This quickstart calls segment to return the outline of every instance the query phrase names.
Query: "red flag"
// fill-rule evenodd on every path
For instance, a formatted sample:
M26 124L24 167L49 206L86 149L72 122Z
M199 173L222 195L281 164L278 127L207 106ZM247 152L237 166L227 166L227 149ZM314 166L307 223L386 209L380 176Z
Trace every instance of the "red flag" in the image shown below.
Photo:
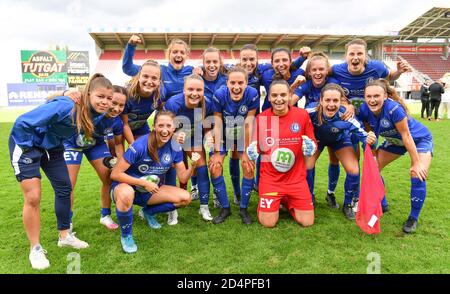
M382 212L381 201L385 194L384 185L380 175L376 161L373 156L371 150L370 145L366 144L364 152L364 158L360 194L356 216L356 222L363 231L368 234L377 234L381 232L380 223L380 219L383 214Z

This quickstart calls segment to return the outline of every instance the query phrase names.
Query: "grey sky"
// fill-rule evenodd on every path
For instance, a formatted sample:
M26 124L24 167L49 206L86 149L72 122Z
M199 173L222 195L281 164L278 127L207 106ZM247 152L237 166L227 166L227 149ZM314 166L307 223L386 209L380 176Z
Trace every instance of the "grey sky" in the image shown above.
M72 50L91 50L91 63L96 63L94 52L94 42L88 34L88 28L111 30L116 29L124 31L127 27L149 29L155 27L162 29L168 28L203 31L207 28L209 32L216 29L237 31L241 29L260 31L288 31L322 30L335 33L348 32L355 34L359 32L378 32L397 31L432 7L450 7L449 0L412 0L408 1L392 0L367 1L347 0L319 0L309 1L295 0L283 0L259 1L241 0L214 1L208 0L188 1L184 0L162 1L127 0L123 1L103 0L98 1L82 0L59 1L55 0L1 0L0 5L0 29L3 44L0 48L3 68L0 72L0 106L6 94L6 83L21 82L20 50L48 49L50 46L67 44Z

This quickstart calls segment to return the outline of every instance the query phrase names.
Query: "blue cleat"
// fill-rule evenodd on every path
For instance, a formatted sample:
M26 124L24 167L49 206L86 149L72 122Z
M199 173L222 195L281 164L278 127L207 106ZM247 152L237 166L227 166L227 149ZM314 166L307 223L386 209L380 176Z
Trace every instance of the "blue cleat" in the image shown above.
M135 243L132 235L131 234L124 237L122 235L121 240L122 247L125 253L134 253L137 251L137 247Z
M143 209L139 212L143 211L142 212L144 218L147 222L150 228L151 227L153 229L160 229L162 227L160 223L157 220L155 216L148 213L146 213Z

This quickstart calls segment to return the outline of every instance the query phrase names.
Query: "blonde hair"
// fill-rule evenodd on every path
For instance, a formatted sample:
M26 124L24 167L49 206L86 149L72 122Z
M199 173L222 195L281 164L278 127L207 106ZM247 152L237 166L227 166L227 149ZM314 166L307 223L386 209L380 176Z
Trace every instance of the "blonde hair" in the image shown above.
M91 140L95 130L95 127L92 121L92 117L91 112L92 106L90 102L90 94L98 88L103 87L107 89L113 89L113 85L104 75L99 73L95 73L95 74L91 76L86 84L82 93L80 102L75 104L72 116L73 120L76 124L78 133L83 132L87 139Z
M309 73L311 69L312 65L312 61L319 60L325 60L326 64L326 69L327 67L328 75L331 71L331 67L328 56L325 53L321 52L316 52L312 53L308 59L308 60L305 71L305 76L307 79L311 79L311 77Z
M378 86L382 88L385 94L386 92L387 96L387 97L392 99L399 103L403 107L409 117L410 113L408 108L403 98L400 97L393 87L390 86L388 81L384 79L375 79L377 80L372 80L367 83L365 87L365 89L370 86Z
M183 45L185 47L186 53L188 56L190 52L190 49L188 45L185 41L176 38L171 40L168 46L167 52L167 56L169 56L172 50L174 45Z
M140 100L140 85L139 80L141 75L142 69L146 66L152 66L157 67L160 73L160 83L158 87L156 89L154 95L153 108L156 109L160 106L158 102L159 102L160 97L161 93L162 75L161 69L159 64L156 61L152 60L147 60L141 67L137 75L134 76L131 80L129 84L128 93L131 99L134 99L138 101Z

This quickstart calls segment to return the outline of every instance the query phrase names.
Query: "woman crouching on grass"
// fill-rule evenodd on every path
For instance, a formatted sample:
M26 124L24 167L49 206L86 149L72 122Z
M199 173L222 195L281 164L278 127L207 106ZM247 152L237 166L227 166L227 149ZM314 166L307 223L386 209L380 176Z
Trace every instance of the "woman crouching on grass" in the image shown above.
M132 253L138 251L132 235L132 224L133 220L132 205L135 204L143 207L144 216L150 226L154 228L158 223L155 218L156 213L168 212L188 205L191 200L190 192L174 186L164 185L165 176L170 167L174 164L177 175L182 182L187 182L197 165L200 155L194 152L192 154L192 164L187 170L183 162L183 152L180 146L171 139L175 130L174 121L175 115L169 111L162 110L156 114L153 128L150 134L145 135L136 140L127 150L112 171L111 177L113 181L111 189L113 199L116 204L116 212L122 235L121 240L123 250L127 253Z

